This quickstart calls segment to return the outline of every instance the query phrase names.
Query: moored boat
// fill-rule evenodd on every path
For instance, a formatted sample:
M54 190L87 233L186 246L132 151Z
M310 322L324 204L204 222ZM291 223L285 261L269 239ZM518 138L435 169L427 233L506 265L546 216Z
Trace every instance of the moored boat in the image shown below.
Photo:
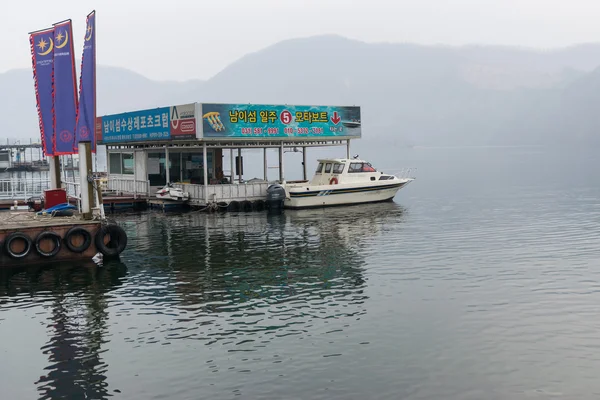
M336 159L318 159L318 166L313 177L310 181L285 183L281 185L285 191L285 197L283 201L283 208L304 208L359 204L391 201L399 190L415 178L404 178L378 171L368 162L357 158L351 159ZM276 202L282 200L273 198L271 206L277 206Z

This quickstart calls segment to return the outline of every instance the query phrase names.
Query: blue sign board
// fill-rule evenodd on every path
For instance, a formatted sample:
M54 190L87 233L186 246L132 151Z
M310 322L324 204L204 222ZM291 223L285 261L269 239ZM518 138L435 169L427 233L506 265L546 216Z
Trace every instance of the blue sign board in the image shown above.
M304 138L361 137L361 124L360 107L352 106L312 106L233 104L214 104L202 103L202 124L203 138L242 138L246 139L257 138Z
M131 142L161 140L168 140L171 138L170 129L170 107L158 108L118 114L102 116L102 142L108 144L122 142Z

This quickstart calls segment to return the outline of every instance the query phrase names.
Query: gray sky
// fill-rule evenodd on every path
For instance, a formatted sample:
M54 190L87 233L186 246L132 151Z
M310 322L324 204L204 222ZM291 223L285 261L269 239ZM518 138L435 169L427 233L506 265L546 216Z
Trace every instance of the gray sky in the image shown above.
M27 32L48 27L58 21L71 18L74 24L76 58L80 57L86 16L95 6L97 13L97 62L101 64L125 67L154 79L184 80L192 78L207 79L240 57L285 39L323 34L336 34L369 42L407 42L423 44L495 44L545 48L560 47L578 43L600 41L600 0L310 0L145 0L104 0L93 3L79 0L29 0L4 3L0 26L0 72L15 68L31 68L31 60Z

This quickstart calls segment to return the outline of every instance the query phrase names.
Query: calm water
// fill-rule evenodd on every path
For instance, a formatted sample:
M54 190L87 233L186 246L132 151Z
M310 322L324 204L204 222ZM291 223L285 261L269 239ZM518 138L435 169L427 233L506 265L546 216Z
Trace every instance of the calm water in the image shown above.
M591 151L556 151L534 148L418 149L385 155L379 167L418 166L418 180L399 192L395 203L314 211L290 211L272 217L264 213L166 215L155 213L114 216L129 232L129 245L120 262L111 262L100 268L76 265L1 272L0 284L0 385L3 399L70 398L115 399L375 399L597 399L600 395L600 307L600 159Z

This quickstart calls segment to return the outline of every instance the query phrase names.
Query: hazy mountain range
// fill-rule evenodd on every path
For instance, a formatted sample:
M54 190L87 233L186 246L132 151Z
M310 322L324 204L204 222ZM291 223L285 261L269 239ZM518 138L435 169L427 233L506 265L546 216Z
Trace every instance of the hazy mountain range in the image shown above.
M363 138L373 141L391 141L398 145L440 145L599 144L600 114L596 109L600 104L600 44L588 44L548 51L492 46L451 47L404 44L369 44L334 36L321 36L282 42L242 58L207 81L153 81L129 70L100 65L98 73L98 111L100 115L144 108L198 101L212 102L362 105ZM31 69L21 69L0 74L0 143L9 138L38 138L39 134Z

